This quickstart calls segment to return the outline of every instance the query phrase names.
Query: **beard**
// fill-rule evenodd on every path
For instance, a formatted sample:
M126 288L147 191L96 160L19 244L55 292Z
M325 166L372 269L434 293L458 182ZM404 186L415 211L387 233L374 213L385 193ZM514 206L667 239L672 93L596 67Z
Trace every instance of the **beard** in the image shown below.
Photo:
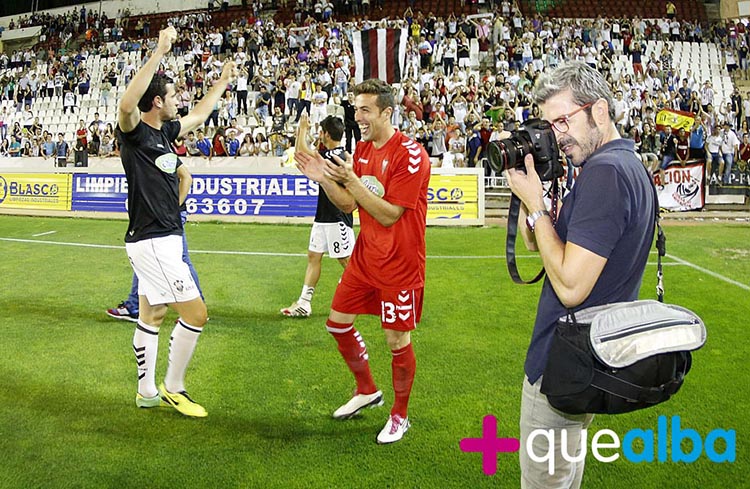
M570 146L574 149L568 156L575 167L580 167L594 151L600 147L602 143L603 136L601 131L594 122L590 120L590 126L591 130L586 134L585 138L580 140L566 134L558 141L559 148Z

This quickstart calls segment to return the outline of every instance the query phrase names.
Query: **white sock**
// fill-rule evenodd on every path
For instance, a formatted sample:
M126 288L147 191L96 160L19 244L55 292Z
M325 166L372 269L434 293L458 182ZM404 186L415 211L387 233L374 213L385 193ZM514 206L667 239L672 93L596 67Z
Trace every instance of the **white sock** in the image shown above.
M186 371L194 352L196 344L202 330L186 323L179 317L170 337L169 362L165 379L165 386L168 392L180 392L185 390L184 381Z
M301 293L299 299L300 302L305 302L309 304L312 300L312 299L315 289L314 287L306 286L308 285L303 285Z
M133 342L133 348L137 364L138 372L138 392L144 397L153 397L157 395L158 391L155 382L155 370L158 351L158 336L159 328L148 325L139 320L134 333Z

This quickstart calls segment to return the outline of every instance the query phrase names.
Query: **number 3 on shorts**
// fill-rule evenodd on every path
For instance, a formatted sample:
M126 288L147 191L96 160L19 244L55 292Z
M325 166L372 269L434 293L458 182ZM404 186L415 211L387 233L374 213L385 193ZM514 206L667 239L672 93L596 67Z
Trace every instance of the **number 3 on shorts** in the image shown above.
M395 323L396 319L396 308L393 303L389 302L381 301L381 319L382 323L387 324L391 324Z
M414 330L421 316L423 289L392 290L380 290L378 300L380 304L381 314L381 326L386 329L390 329L398 331L409 331Z

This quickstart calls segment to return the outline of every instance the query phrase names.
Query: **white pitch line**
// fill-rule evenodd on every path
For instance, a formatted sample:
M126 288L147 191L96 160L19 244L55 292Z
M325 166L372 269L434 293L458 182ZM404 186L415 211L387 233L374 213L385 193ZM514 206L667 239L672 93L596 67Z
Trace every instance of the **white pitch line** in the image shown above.
M205 254L228 255L253 256L299 257L304 257L308 254L300 253L260 252L244 251L222 250L190 250L190 254ZM23 243L44 244L105 249L124 249L124 246L66 242L12 238L0 238L0 241L19 242ZM440 259L457 260L461 259L470 260L478 259L499 260L504 260L506 255L459 255L455 256L445 255L428 255L427 258L434 259ZM515 257L526 259L539 258L538 254L531 255L518 255ZM674 263L665 263L662 265L677 265ZM649 263L649 265L655 265L655 263Z
M190 253L203 254L235 255L254 256L261 256L284 257L306 257L308 254L298 253L290 253L268 252L261 252L239 251L207 250L189 250Z
M54 234L58 231L47 231L49 232L40 233L32 235L32 237L36 237L48 235Z
M251 256L301 257L305 257L308 254L300 253L257 252L246 251L202 250L190 250L190 254L205 254L228 255ZM0 241L55 245L107 249L124 249L124 246L65 242L38 240L11 238L0 238ZM441 255L429 255L426 257L430 259L465 260L478 260L482 259L493 260L504 260L506 255L461 255L457 256ZM532 255L517 255L517 258L526 259L539 258L538 254ZM679 265L676 263L662 263L667 266ZM656 263L648 263L648 265L656 266Z
M745 290L750 291L750 286L739 282L707 269L689 262L673 255L667 254L666 256L671 259L674 260L680 264L687 266L694 269L718 279L739 287Z
M227 255L250 256L291 257L304 257L308 254L301 253L258 252L250 251L215 250L190 250L190 254L204 254ZM0 241L67 246L104 249L115 249L122 250L125 246L84 243L63 242L0 237ZM726 282L737 286L746 290L750 290L750 286L740 283L721 275L671 255L666 256L676 262L665 262L662 266L687 266L695 269ZM428 255L427 258L432 259L465 260L485 259L490 260L504 260L506 255L460 255L456 256L442 255ZM539 258L538 254L532 255L517 255L516 258L528 259ZM655 262L648 262L647 266L656 266Z
M106 249L125 249L125 246L111 245L105 245L85 243L60 242L56 241L36 240L12 238L0 238L0 241L41 244L49 244L54 245L93 248ZM284 253L262 252L228 251L214 250L190 250L190 254L215 254L238 255L276 256L299 257L307 256L307 254L299 253Z
M50 244L55 245L66 246L83 247L92 248L115 249L124 249L124 246L107 245L103 245L83 243L77 243L63 242L40 240L21 239L15 238L0 238L0 241L27 243Z

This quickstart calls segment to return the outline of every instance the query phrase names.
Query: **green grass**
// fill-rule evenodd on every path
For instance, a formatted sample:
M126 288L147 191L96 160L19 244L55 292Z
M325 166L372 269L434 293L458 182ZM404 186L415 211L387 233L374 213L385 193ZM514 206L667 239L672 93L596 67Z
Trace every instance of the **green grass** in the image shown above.
M131 273L122 244L126 223L117 221L0 216L0 238L109 245L119 248L76 247L0 240L0 345L0 488L136 487L365 488L400 487L439 488L519 487L517 454L500 454L496 476L483 476L480 454L460 452L459 439L479 436L484 415L497 416L500 436L517 437L523 360L531 332L539 286L516 286L508 278L503 258L505 230L498 227L462 229L429 228L427 232L427 280L423 320L413 337L419 366L409 412L414 426L401 443L378 447L373 439L384 423L392 398L389 355L377 318L361 317L357 324L368 344L374 377L386 394L387 406L346 422L333 421L329 415L352 393L353 381L323 325L341 268L334 260L326 260L309 320L284 319L277 311L298 296L304 271L309 226L191 223L187 231L193 258L205 292L211 320L202 336L187 378L191 394L209 409L208 419L186 419L170 409L138 410L134 405L136 372L131 347L133 324L110 320L103 312L127 296ZM694 464L633 464L622 458L608 465L588 457L584 488L747 488L748 392L748 289L683 264L666 267L667 300L693 309L703 317L709 330L708 344L694 355L694 366L681 392L665 405L626 415L597 417L590 432L610 428L622 437L632 428L656 429L658 415L681 415L683 425L705 434L718 427L737 430L737 462L716 465L704 457ZM717 224L668 226L669 254L743 284L750 283L748 225ZM300 254L296 256L208 254L200 250L217 250ZM641 295L653 298L655 267L649 266ZM161 334L158 380L164 375L168 334ZM519 258L522 273L529 277L541 262Z

